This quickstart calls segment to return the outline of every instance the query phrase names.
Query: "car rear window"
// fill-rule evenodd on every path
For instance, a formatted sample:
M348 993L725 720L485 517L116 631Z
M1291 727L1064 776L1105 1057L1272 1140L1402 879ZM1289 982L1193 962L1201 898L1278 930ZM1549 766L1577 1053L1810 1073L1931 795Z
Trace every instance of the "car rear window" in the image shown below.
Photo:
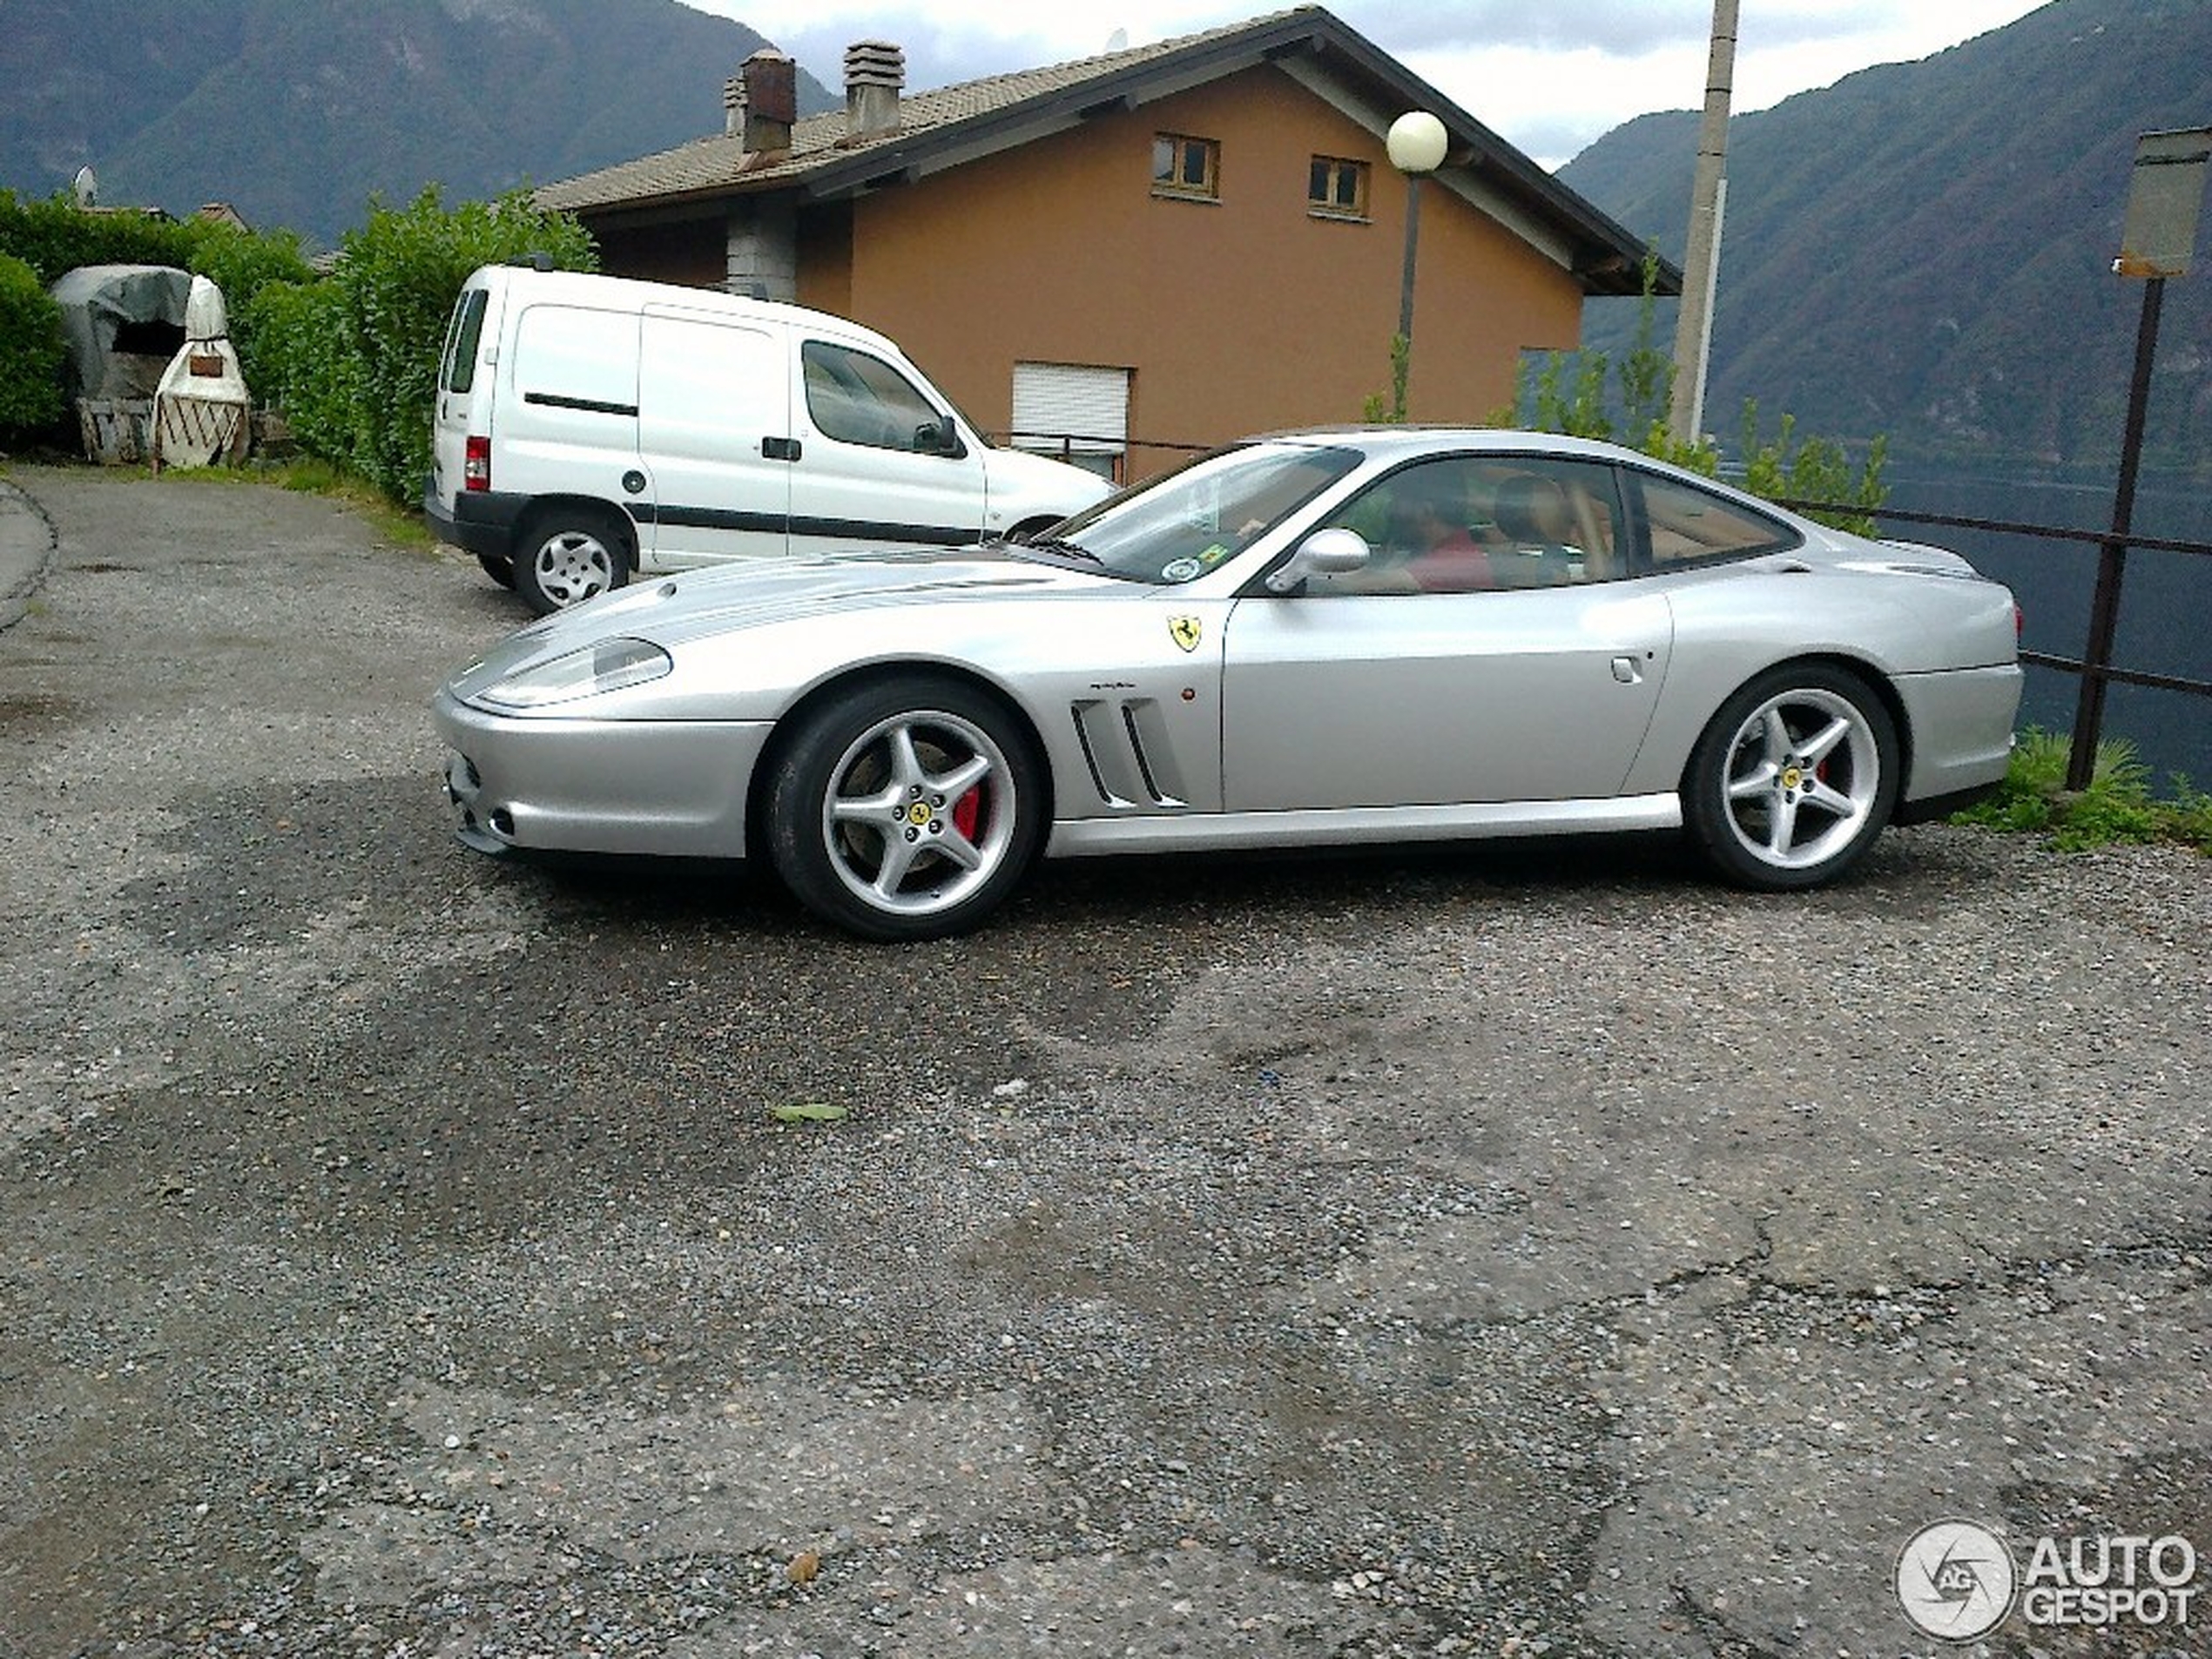
M488 290L479 288L466 291L456 307L442 375L442 390L464 394L471 390L489 295Z

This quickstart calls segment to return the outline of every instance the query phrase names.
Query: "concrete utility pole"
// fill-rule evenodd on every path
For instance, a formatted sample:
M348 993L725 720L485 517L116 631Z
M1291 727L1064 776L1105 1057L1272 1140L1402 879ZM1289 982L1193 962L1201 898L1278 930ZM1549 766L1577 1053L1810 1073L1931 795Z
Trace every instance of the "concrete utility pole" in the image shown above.
M1695 442L1703 425L1704 392L1726 186L1725 163L1738 8L1737 0L1714 0L1706 100L1702 120L1674 357L1676 374L1669 422L1671 435L1681 442Z

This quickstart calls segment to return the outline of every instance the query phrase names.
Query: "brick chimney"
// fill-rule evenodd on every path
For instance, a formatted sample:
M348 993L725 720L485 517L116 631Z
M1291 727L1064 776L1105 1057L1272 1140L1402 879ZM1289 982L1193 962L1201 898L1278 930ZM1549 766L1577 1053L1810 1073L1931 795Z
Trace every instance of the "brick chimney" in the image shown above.
M724 82L723 93L726 136L740 136L744 129L744 118L746 104L744 78L741 74L729 78Z
M796 113L796 64L788 55L765 48L746 59L741 72L743 82L742 148L748 152L789 151Z
M861 41L848 47L844 62L846 94L846 143L853 143L894 132L899 129L900 93L904 82L905 60L902 50L895 44L880 41Z

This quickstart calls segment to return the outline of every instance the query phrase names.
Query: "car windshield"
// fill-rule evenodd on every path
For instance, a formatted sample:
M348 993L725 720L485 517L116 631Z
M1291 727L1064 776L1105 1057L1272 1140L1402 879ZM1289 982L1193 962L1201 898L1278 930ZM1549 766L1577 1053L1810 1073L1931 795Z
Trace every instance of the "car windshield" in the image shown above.
M1060 551L1126 579L1170 586L1195 580L1244 550L1325 488L1350 473L1363 457L1351 448L1266 443L1211 453L1130 492L1114 496L1062 523L1036 543L1043 551Z

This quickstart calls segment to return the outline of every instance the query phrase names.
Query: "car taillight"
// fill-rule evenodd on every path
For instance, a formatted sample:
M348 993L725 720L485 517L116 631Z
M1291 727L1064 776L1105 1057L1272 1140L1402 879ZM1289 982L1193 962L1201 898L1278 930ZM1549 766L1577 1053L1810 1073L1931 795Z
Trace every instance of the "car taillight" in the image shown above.
M2014 606L2016 641L2024 638L2024 611L2020 605L2016 602Z
M488 436L469 435L465 442L462 488L470 491L487 491L490 485L490 454Z

